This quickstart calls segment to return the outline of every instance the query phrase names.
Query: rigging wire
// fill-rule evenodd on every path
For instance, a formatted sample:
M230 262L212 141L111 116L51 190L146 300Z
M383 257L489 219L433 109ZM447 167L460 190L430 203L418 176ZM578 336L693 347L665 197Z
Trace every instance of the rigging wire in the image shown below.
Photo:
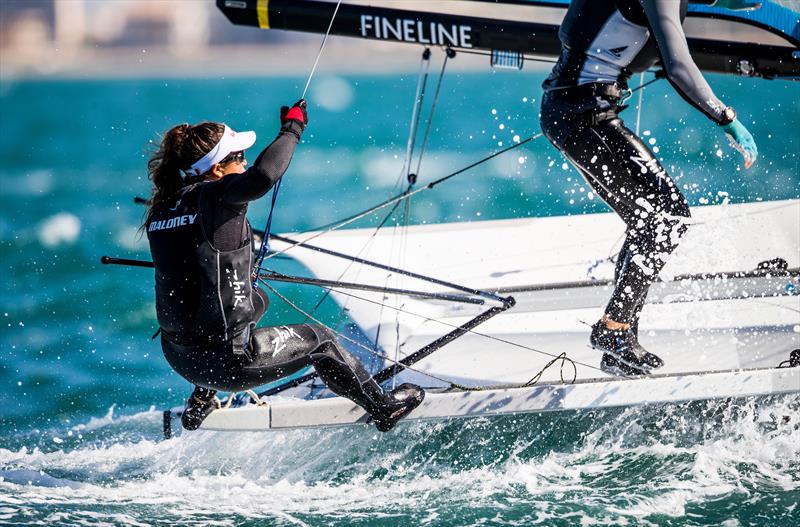
M425 96L425 87L427 83L431 52L429 48L425 48L421 57L419 73L410 122L406 156L404 164L395 186L397 188L410 163L421 114L420 109ZM401 202L397 201L389 211L357 253L357 258L366 251L379 232L393 215ZM331 290L326 290L310 313L315 313L329 295ZM337 281L341 280L357 260L350 260L350 262L340 274ZM346 303L340 310L339 322L343 321L347 308ZM387 286L391 275L387 275L385 285ZM376 339L376 347L380 329L380 325ZM382 309L378 319L382 319Z
M363 254L375 239L379 231L390 218L399 204L396 204L383 219L375 229L367 240L359 250L354 259L350 259L349 262L345 268L339 275L336 281L341 281L354 264L360 259L361 254ZM323 294L311 310L312 314L316 312L325 300L330 294L331 290L327 288ZM347 304L345 304L341 310L340 322L347 308ZM356 282L360 273L358 271L355 278Z
M317 54L313 65L302 93L301 99L305 98L308 89L325 46L341 3L341 0L338 0L328 26Z
M261 244L255 260L258 267L262 264L269 250L269 243L273 216L276 204L282 181L281 177L273 188L272 192L270 208ZM338 12L342 0L338 0L330 20L328 27L316 56L314 63L308 77L300 99L302 101L305 97L319 61L324 49L334 21ZM254 285L257 285L258 270L253 281Z
M433 118L439 97L448 59L455 56L455 52L450 48L446 50L433 99L426 121L422 144L417 159L416 170L412 170L413 159L416 146L422 111L429 72L431 51L426 47L422 57L426 65L421 91L418 84L418 95L415 99L415 103L412 115L412 124L409 134L406 156L401 173L401 178L404 173L408 184L406 191L411 191L418 179L431 129ZM390 255L394 255L395 240L400 230L400 240L398 250L398 265L404 267L406 255L408 235L408 230L411 214L411 194L403 200L402 213L393 230ZM395 360L398 361L401 346L400 337L400 311L396 311L395 320ZM379 323L375 341L377 348L381 327ZM401 276L395 277L397 288L401 285ZM400 298L395 296L395 308L399 306ZM381 307L378 321L382 320L383 307ZM386 285L393 276L387 274ZM393 387L397 379L393 377Z
M407 170L410 170L411 161L413 157L413 152L415 147L417 134L421 115L421 107L424 101L429 74L431 50L429 48L425 48L421 57L420 68L412 111L407 142L406 153L400 175L395 187L399 184L403 176L407 176Z
M455 52L451 48L447 48L442 65L429 114L423 139L418 158L416 169L414 173L417 177L419 177L422 160L426 150L432 124L434 114L439 97L443 79L445 74L445 70L449 59L455 57Z
M395 360L335 330L312 316L268 284L264 278L258 279L271 291L288 305L314 322L333 332L339 337L363 349L368 353L383 359L397 366L402 370L408 370L446 384L453 388L465 391L482 391L491 387L469 387L412 367ZM575 382L577 372L569 384L565 382L563 374L564 364L571 363L575 372L577 371L576 364L599 370L599 369L571 359L564 353L554 355L516 343L467 329L467 332L547 355L553 358L542 369L527 382L519 384L512 383L495 386L505 388L515 388L528 387L539 381L545 371L558 361L562 360L562 370L560 374L563 382L570 385ZM422 315L414 315L419 317L453 327L457 327L435 319L431 319ZM316 378L317 374L311 374L303 377L303 382ZM291 381L283 385L287 388L299 385L296 381ZM270 394L279 393L281 386L270 390ZM362 299L369 302L378 303L367 299ZM359 298L356 294L352 296Z
M409 127L406 151L402 167L394 188L397 189L404 177L407 181L406 191L411 191L417 178L410 173L419 128L429 75L431 51L427 46L423 51L421 58L420 68ZM389 251L390 261L393 259L399 230L401 235L398 249L398 265L403 266L405 250L406 228L408 223L410 204L410 196L402 201L403 205L402 212L399 219L395 219ZM378 315L378 327L376 334L374 347L377 349L382 326L383 314L382 306ZM395 360L399 360L399 320L396 316L395 322L398 339L396 345ZM387 274L384 283L388 286L393 274ZM399 288L400 277L396 277L396 284ZM400 301L399 297L395 297L396 306ZM392 208L396 209L400 202ZM395 380L393 379L393 389Z
M311 315L280 293L274 288L263 278L259 277L262 284L278 297L291 307L311 320L315 323L320 325L335 333L339 337L361 348L367 352L385 360L398 365L404 369L407 369L421 375L426 376L449 385L453 384L449 381L429 373L418 370L408 365L397 363L390 357L368 347L352 338L337 331Z
M465 167L440 178L414 190L407 190L365 210L343 219L317 228L304 231L298 234L312 234L305 238L292 243L279 251L275 251L265 256L264 261L279 256L296 247L303 245L312 240L348 225L377 211L401 201L406 198L431 189L440 184L502 154L522 146L541 137L543 133L539 132L515 144L511 145L485 157Z
M529 351L544 355L557 360L561 359L561 354L555 354L503 338L473 330L468 330L467 333ZM427 316L404 309L402 313L412 316L431 322L437 323L452 328L457 328L458 326L438 319L427 317ZM373 304L379 305L381 303L350 292L337 290L336 292L341 295L348 296ZM571 363L604 373L601 368L576 360L567 357L566 360ZM390 309L396 309L391 306L386 305Z

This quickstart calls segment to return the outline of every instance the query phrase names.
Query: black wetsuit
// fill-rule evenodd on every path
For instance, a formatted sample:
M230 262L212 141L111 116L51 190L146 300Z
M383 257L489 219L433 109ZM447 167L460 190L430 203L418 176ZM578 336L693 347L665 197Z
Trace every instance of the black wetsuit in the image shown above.
M357 359L339 345L334 335L327 328L309 324L255 328L269 305L266 293L252 288L250 275L253 263L252 230L246 218L248 203L264 195L286 171L302 131L298 123L288 120L274 142L259 155L253 166L243 173L228 175L219 180L202 182L185 187L175 202L155 207L147 221L146 227L155 266L157 316L162 332L162 349L167 360L176 372L197 386L214 391L241 391L272 382L312 364L330 389L374 411L383 393Z
M540 122L544 134L577 168L594 190L627 224L627 236L616 264L615 289L605 312L614 321L636 325L649 288L686 231L690 212L685 198L647 145L623 124L617 114L625 108L623 99L631 73L646 70L660 61L671 84L682 97L717 123L724 122L724 105L716 98L691 58L681 25L686 13L687 0L572 0L559 32L562 43L561 56L545 83Z

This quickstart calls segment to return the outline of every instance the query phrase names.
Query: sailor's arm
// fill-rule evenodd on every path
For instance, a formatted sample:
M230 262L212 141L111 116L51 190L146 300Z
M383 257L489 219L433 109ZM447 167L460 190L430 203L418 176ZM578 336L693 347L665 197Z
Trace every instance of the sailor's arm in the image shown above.
M716 97L691 56L680 18L680 2L673 0L641 0L643 5L667 78L681 97L723 128L733 147L743 155L746 168L751 167L757 156L757 149L751 134L737 119L734 110L726 106Z
M667 78L682 98L720 125L726 124L725 111L726 106L716 97L691 56L680 18L680 2L673 0L643 0L643 5Z
M268 192L277 182L287 170L296 147L299 142L307 121L304 111L292 112L299 107L295 106L290 109L281 111L281 129L275 140L260 153L251 167L241 174L237 174L226 177L227 183L222 199L227 203L239 205L258 199Z

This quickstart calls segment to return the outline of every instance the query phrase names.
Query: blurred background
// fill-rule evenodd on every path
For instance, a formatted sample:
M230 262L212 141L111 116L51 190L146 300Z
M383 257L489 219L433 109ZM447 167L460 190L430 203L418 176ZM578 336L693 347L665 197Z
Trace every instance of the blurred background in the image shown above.
M155 330L151 270L99 266L100 255L150 259L145 238L138 231L144 209L132 199L150 194L145 164L164 131L180 122L223 121L238 129L255 129L263 147L278 133L278 108L299 98L323 36L233 26L210 1L4 0L0 6L0 255L2 259L0 314L6 323L0 339L0 395L11 401L0 417L5 423L58 419L107 410L110 400L136 408L181 401L186 384L171 372L160 356L159 342L148 339ZM381 201L398 191L423 47L332 36L308 92L310 123L286 177L272 227L276 232L306 229L336 220ZM708 74L709 81L721 99L735 107L756 138L762 156L753 169L744 172L723 134L660 81L644 89L641 131L693 205L800 198L800 100L797 83ZM537 132L540 86L551 64L527 61L522 72L491 69L487 57L460 53L448 63L419 176L421 183L448 174ZM541 139L498 157L411 202L410 223L465 221L608 211L554 147ZM445 53L433 49L423 123ZM299 315L274 301L266 322L293 322ZM255 227L262 228L269 208L267 198L251 205L249 216ZM319 293L299 286L284 291L312 303ZM342 322L336 305L322 306L332 324ZM636 102L622 115L634 127ZM375 226L380 218L371 216L356 226ZM285 261L283 271L304 272Z
M278 108L299 99L323 37L234 26L207 0L0 0L0 460L0 524L148 525L158 517L175 524L384 525L387 517L409 525L438 524L438 510L455 525L478 524L484 517L504 514L503 524L546 522L627 524L655 514L659 524L685 525L687 512L732 527L731 518L774 511L769 520L786 526L797 520L797 437L753 426L798 410L792 398L728 408L723 404L685 405L539 417L407 427L407 434L380 439L367 428L237 436L236 440L202 433L161 441L161 409L182 404L192 388L165 364L158 341L150 338L156 329L152 270L99 265L101 255L150 259L146 240L138 231L144 211L133 199L151 193L145 165L164 131L179 123L215 120L259 134L250 159L278 133ZM423 47L334 37L330 38L308 93L310 123L284 181L272 225L275 233L306 229L350 215L395 194L403 185L402 168ZM735 108L758 142L760 161L748 172L716 126L685 103L664 80L645 88L640 130L693 206L800 198L800 91L798 83L708 74L717 96ZM492 70L488 58L459 53L448 65L418 180L424 184L537 133L541 85L552 64L527 61L522 72ZM411 224L574 214L609 211L559 153L542 138L490 161L411 201ZM303 318L274 298L266 324L299 322ZM279 288L306 309L322 294L299 286ZM424 119L445 53L434 48ZM253 227L264 228L269 197L250 206ZM335 305L327 301L318 316L335 326L347 322ZM283 259L276 270L301 274L307 271ZM621 116L634 127L638 100ZM364 219L355 226L376 226L379 216Z

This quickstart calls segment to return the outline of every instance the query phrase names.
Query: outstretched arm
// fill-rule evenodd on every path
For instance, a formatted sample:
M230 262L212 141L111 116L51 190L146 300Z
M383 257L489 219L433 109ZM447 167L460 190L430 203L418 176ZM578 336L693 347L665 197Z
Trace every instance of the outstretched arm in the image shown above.
M669 81L681 97L723 128L733 147L743 155L746 169L750 167L757 157L757 148L751 135L744 126L735 118L735 114L716 97L692 58L682 26L680 16L681 2L674 0L642 0L642 4L666 74Z
M667 78L678 93L688 102L718 124L726 124L724 113L726 107L715 95L692 58L680 19L680 10L681 2L673 0L643 0L642 2Z
M222 196L223 201L230 204L241 205L259 198L268 192L283 175L287 170L302 132L302 125L293 120L284 124L275 140L260 153L251 167L241 174L231 174L225 178L225 190Z

